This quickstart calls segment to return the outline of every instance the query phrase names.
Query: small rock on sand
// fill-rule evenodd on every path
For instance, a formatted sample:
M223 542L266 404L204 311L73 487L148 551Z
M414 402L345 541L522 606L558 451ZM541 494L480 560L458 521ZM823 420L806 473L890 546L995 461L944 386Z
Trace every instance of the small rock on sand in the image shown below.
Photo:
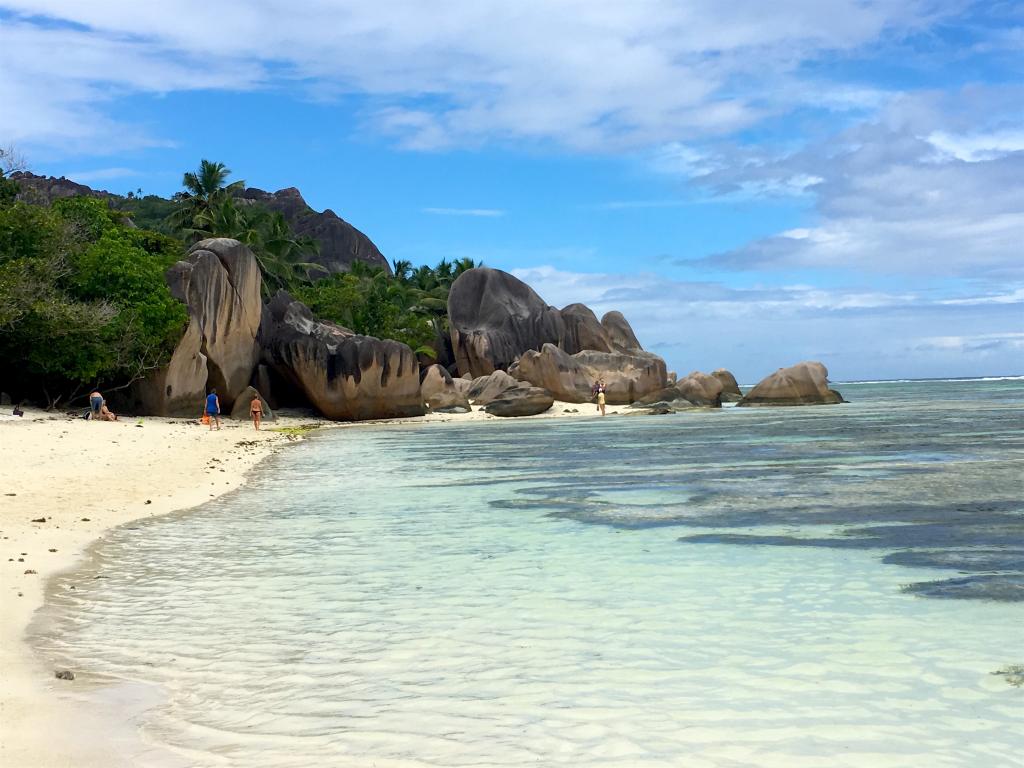
M67 670L56 670L55 673L55 678L57 679L66 680L70 681L75 679L75 675L73 671Z

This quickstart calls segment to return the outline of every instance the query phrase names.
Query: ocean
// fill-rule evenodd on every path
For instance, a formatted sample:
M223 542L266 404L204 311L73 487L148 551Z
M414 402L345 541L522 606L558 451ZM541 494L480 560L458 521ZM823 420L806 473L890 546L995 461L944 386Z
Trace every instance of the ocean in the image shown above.
M325 431L261 464L247 487L197 509L119 528L94 547L85 565L58 580L32 638L41 652L95 682L86 695L138 738L133 764L160 766L595 766L965 768L1020 765L1024 741L1024 378L987 380L837 384L849 404L802 408L734 408L669 415L359 427Z

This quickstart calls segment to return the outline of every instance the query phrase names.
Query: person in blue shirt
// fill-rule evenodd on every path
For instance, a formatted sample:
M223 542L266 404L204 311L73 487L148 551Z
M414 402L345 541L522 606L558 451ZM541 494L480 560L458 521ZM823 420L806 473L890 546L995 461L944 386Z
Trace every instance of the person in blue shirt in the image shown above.
M215 423L218 430L221 428L220 421L220 407L218 398L215 389L211 389L206 399L205 411L209 421L211 432L214 428Z

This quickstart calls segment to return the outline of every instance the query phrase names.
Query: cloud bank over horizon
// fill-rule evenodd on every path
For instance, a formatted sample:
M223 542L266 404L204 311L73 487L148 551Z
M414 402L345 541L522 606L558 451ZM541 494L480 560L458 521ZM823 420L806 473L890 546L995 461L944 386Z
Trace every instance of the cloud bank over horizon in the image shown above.
M643 338L678 368L708 367L715 348L736 367L774 367L815 355L848 377L1024 372L1024 7L953 0L785 0L779 3L652 0L635 3L547 0L369 4L352 0L320 0L298 12L282 0L178 3L173 13L139 2L0 1L0 143L13 142L52 167L81 168L78 180L141 184L168 177L167 163L202 152L221 126L183 127L180 110L192 104L205 117L213 98L250 99L262 116L292 109L333 117L317 127L273 119L246 121L253 141L269 145L300 131L324 168L296 168L291 185L329 189L330 146L380 147L359 173L391 167L408 205L382 193L396 208L387 255L470 256L526 276L548 301L585 301L625 311ZM436 161L459 166L449 180L415 198L399 167ZM594 223L570 227L565 211L542 198L537 173L564 161L557 198ZM603 235L613 227L637 229L624 245ZM415 232L411 223L420 214L429 222ZM587 255L552 259L559 252Z

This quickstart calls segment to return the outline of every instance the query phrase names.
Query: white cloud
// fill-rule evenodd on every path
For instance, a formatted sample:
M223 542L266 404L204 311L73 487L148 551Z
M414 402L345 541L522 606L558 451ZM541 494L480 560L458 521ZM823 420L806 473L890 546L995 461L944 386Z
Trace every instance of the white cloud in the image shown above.
M489 218L503 217L507 212L499 209L479 208L459 208L437 207L426 207L421 210L426 214L449 216L476 217Z
M18 93L16 114L0 121L0 132L51 142L110 134L104 104L121 95L213 88L238 90L283 85L319 98L352 93L370 98L369 120L408 146L423 149L493 140L550 141L587 149L634 147L724 135L799 105L841 110L868 107L878 95L866 86L831 83L805 89L801 66L835 51L852 57L880 41L924 30L959 8L933 0L781 0L777 3L655 0L632 4L602 0L500 0L366 3L359 0L321 0L303 5L300 13L286 0L179 1L171 14L160 4L112 0L72 3L62 0L2 0L8 16L0 20L0 60L7 89Z

